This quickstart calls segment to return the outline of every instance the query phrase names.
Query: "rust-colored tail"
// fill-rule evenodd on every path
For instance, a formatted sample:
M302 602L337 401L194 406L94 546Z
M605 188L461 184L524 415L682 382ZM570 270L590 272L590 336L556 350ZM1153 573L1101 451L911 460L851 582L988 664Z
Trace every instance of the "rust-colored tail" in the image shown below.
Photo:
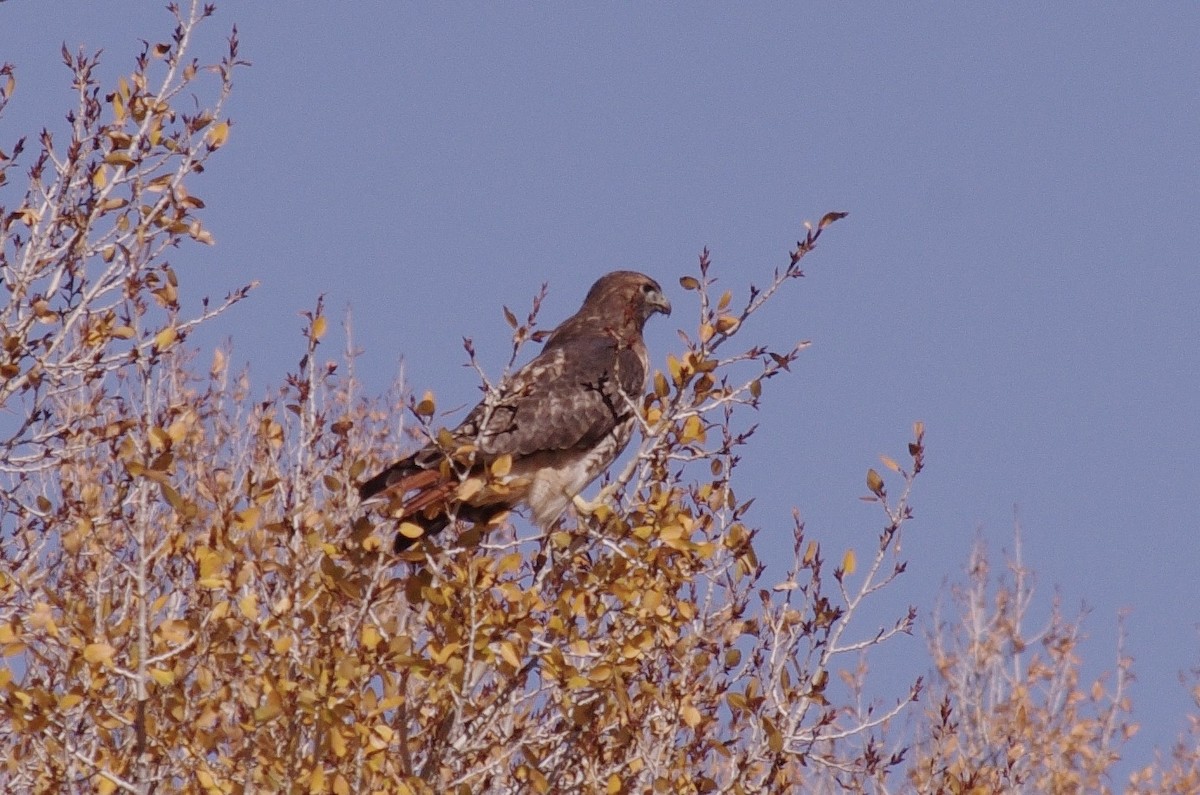
M399 533L395 537L394 548L396 552L401 552L411 547L423 538L437 534L449 524L450 519L447 513L447 503L457 484L447 481L438 469L426 469L417 464L414 455L394 463L359 486L359 496L364 501L377 501L386 491L403 499L401 515L404 521L423 527L424 534L417 538L410 538Z
M420 526L425 532L417 538L410 538L397 532L394 543L395 553L405 551L423 539L441 533L452 521L459 520L476 524L487 523L512 506L503 504L475 506L458 503L453 499L459 485L457 478L444 475L440 468L427 469L417 462L416 454L391 465L359 486L361 500L379 503L386 500L388 493L401 500L399 516L405 521Z

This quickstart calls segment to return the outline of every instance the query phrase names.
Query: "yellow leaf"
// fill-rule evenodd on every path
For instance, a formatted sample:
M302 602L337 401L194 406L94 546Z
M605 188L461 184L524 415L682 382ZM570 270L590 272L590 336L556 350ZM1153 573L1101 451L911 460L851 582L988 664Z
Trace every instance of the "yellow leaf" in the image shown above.
M107 184L107 175L106 170L103 166L99 166L93 174L92 181L93 187L97 190L102 190Z
M679 439L680 443L685 444L695 441L704 442L706 434L702 421L698 415L693 415L688 417L680 434Z
M221 555L209 547L203 546L199 546L193 552L193 556L199 565L199 576L203 578L211 576L220 571L223 565L223 561Z
M771 751L777 754L781 752L784 745L783 736L773 722L769 718L763 717L762 724L768 739L768 746Z
M467 501L481 490L483 486L483 479L476 477L471 477L462 482L456 490L456 499L463 501Z
M508 641L501 641L499 651L501 658L511 666L519 669L521 666L520 660L512 643Z
M606 791L607 795L617 795L620 793L622 785L622 781L619 775L614 773L609 776L606 785Z
M250 620L257 620L258 616L258 607L256 594L251 593L243 597L238 604L239 610L244 617Z
M682 383L683 379L682 368L680 361L671 353L667 360L668 371L674 384L678 386Z
M731 334L739 327L740 321L735 317L727 315L720 316L716 323L716 330L724 334Z
M110 165L125 167L133 165L134 161L126 152L111 152L103 158L103 162Z
M327 323L325 316L322 315L315 318L312 325L312 338L319 341L326 331Z
M374 650L381 641L382 637L380 633L376 627L368 624L364 626L361 632L361 641L368 650Z
M160 685L164 686L173 684L175 681L175 675L173 671L155 668L150 668L149 673L152 679Z
M171 441L170 437L165 430L156 426L149 429L149 440L152 451L161 451L165 449L170 445Z
M848 549L844 555L842 562L841 568L845 575L852 575L856 569L856 555L853 549Z
M701 715L697 709L692 705L688 704L681 709L681 717L685 724L693 728L699 724L701 720Z
M684 537L684 528L678 524L673 524L664 528L659 531L659 538L665 542L677 541Z
M413 539L424 537L425 531L423 527L411 522L402 522L397 529L399 533L406 538Z
M256 526L261 510L259 507L253 506L236 513L233 526L238 529L250 529Z
M220 148L227 141L229 133L229 123L225 121L212 126L206 135L207 140L210 148L214 150Z
M458 652L461 647L459 643L455 642L450 642L439 649L430 651L430 655L434 662L439 665L444 665Z
M282 702L278 692L274 690L270 690L267 694L265 702L255 710L254 715L255 720L260 723L269 721L281 714L283 710L282 706Z
M880 459L884 466L890 470L898 473L900 470L898 464L894 460L889 457L884 455L880 455Z
M170 644L179 644L184 642L189 636L188 625L187 621L176 619L164 621L158 628L158 632L161 633L163 639Z
M492 475L497 478L502 478L510 473L512 466L512 456L509 454L504 454L493 461L490 467Z
M101 776L96 785L96 792L100 795L109 795L117 791L117 784L108 778Z
M700 327L699 336L701 342L706 342L710 340L715 333L715 329L711 324L705 323Z
M89 644L84 648L83 653L84 658L88 663L103 665L107 667L112 664L112 659L115 654L115 649L112 645L102 642Z
M160 331L155 337L154 341L156 348L160 351L166 350L170 345L174 343L177 338L177 333L174 326L168 326Z
M689 276L684 276L679 279L680 286L684 289L689 291L698 289L700 285L699 281L693 277Z
M347 752L347 745L345 739L338 729L334 728L329 731L329 736L330 746L336 756L340 758L345 756Z
M803 557L802 562L807 565L815 558L819 548L817 542L813 541L809 541Z
M665 377L661 371L656 371L654 377L654 392L659 398L667 396L669 393L669 386Z
M872 468L868 470L866 480L867 486L870 491L878 497L882 497L884 493L884 484L880 475Z

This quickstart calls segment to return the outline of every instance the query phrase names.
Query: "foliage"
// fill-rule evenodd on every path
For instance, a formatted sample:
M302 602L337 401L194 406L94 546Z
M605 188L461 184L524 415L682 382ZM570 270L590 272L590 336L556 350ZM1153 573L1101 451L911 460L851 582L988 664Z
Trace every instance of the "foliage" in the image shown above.
M1081 619L1067 620L1056 601L1044 626L1032 630L1030 614L1035 605L1032 575L1021 562L1018 532L1016 552L1008 564L1009 577L994 585L982 541L978 542L970 560L968 583L952 590L952 600L959 613L956 619L938 623L929 640L939 678L929 706L928 727L912 774L919 790L934 792L1002 792L1031 790L1041 792L1108 792L1110 767L1120 758L1120 746L1137 731L1128 719L1130 707L1127 691L1131 678L1131 659L1120 653L1111 683L1104 676L1085 688L1080 680Z
M986 623L943 626L935 636L935 711L913 736L896 737L901 716L923 691L921 681L885 702L867 700L865 657L916 621L913 608L897 608L889 625L862 632L855 617L905 571L899 541L911 515L909 492L924 463L923 427L917 422L904 465L888 457L867 473L865 499L879 506L882 528L868 555L827 549L796 519L791 559L778 583L766 582L737 473L764 388L793 365L806 345L739 347L760 308L802 277L801 263L839 213L829 213L798 242L787 263L741 300L720 289L707 250L681 286L694 300L695 322L638 405L642 441L605 485L596 507L543 534L516 518L492 528L465 528L399 556L390 554L392 526L373 526L359 511L353 486L408 442L394 431L398 416L412 419L411 437L437 436L434 399L360 395L351 342L337 362L320 360L328 320L320 301L306 317L300 365L268 399L252 399L247 375L230 373L228 349L217 350L206 369L182 343L188 332L246 295L247 288L185 320L169 253L184 242L212 242L197 216L205 204L184 187L229 137L229 121L218 121L238 62L236 31L223 58L207 67L189 56L193 32L213 9L195 4L180 11L169 43L145 46L132 72L106 94L93 78L97 57L66 56L78 95L65 148L45 132L17 204L2 208L0 406L17 419L0 438L0 783L6 791L592 792L619 793L888 791L905 779L924 790L994 791L1031 786L1065 792L1100 784L1128 727L1123 657L1114 692L1081 693L1072 625L1055 619L1040 639L1046 655L1015 667L1028 598L1019 586ZM1145 773L1143 786L1183 787L1196 780L1196 754L1181 745L1171 772ZM524 323L508 310L515 360L537 330L538 298ZM986 587L978 560L960 602L982 616ZM176 109L185 93L210 97L190 114ZM0 158L0 177L9 178L23 145ZM13 68L4 66L0 111L14 89ZM1030 754L1011 759L1009 743L1024 743Z

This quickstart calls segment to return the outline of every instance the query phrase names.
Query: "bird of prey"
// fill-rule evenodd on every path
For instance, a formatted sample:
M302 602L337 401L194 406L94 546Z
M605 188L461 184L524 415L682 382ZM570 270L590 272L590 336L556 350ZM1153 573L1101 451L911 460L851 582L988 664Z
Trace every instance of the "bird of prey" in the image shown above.
M655 313L671 314L671 306L656 281L636 271L615 271L602 276L590 289L579 311L555 328L537 357L510 375L470 413L458 427L359 485L364 504L387 503L387 513L406 522L395 541L396 552L405 550L421 538L438 533L454 520L484 523L521 504L528 505L533 521L543 529L551 527L580 492L612 464L629 442L648 373L648 356L643 336L644 323Z

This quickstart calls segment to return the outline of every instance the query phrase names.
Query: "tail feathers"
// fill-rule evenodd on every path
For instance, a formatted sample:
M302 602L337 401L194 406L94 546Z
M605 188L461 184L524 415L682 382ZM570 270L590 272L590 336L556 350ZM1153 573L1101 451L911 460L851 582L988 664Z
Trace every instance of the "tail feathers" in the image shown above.
M456 481L448 481L439 468L427 469L415 462L415 455L391 465L359 486L359 495L365 505L380 504L393 500L400 500L399 517L405 522L423 528L423 534L413 539L398 532L395 537L394 549L397 553L407 550L425 538L439 533L447 527L453 519L451 501L458 485ZM477 512L460 508L456 512L465 520L472 521L469 515Z
M359 495L362 500L369 500L384 492L390 490L398 494L404 494L410 491L427 488L437 482L442 477L437 469L426 469L416 464L414 456L394 463L359 486Z
M380 504L389 500L401 500L399 515L404 522L415 524L425 531L415 539L397 532L394 543L395 552L403 552L427 537L438 534L453 521L462 521L474 524L486 524L510 509L512 505L502 504L475 506L455 502L454 497L460 483L454 478L447 478L438 468L427 469L416 463L415 455L391 465L359 486L359 494L364 504Z

